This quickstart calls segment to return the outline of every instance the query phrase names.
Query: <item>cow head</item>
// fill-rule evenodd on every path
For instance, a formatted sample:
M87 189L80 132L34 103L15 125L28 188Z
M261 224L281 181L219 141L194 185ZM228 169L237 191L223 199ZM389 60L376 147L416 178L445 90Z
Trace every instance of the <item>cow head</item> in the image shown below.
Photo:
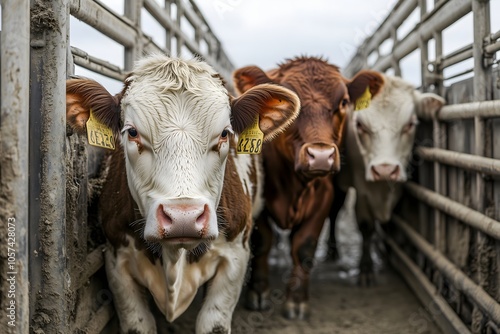
M444 103L443 98L431 93L421 93L415 90L413 86L399 78L384 76L383 86L377 95L372 94L368 107L364 109L353 111L349 130L355 138L365 165L365 180L370 181L392 181L401 182L407 179L406 169L410 158L418 122L417 115L431 115L436 113ZM360 80L359 76L367 71L361 71L352 81L350 85L352 91L358 96L367 89L371 90L373 83Z
M296 92L301 102L301 110L298 118L278 140L273 144L278 146L280 151L294 166L296 171L307 177L323 176L329 173L340 171L340 159L338 147L341 143L346 112L350 103L349 81L341 75L338 68L319 58L307 57L300 57L289 61L275 69L266 73L256 66L243 67L234 73L235 86L242 93L258 84L267 83L277 83Z
M237 98L230 97L221 79L210 66L199 60L183 60L156 54L140 60L131 75L126 79L123 92L113 97L97 82L85 79L73 79L67 81L67 123L82 133L91 113L113 130L124 152L128 187L145 220L143 237L150 242L159 242L165 246L191 248L218 237L218 228L216 212L222 192L226 161L231 151L235 148L234 135L249 127L259 115L259 126L264 134L264 142L281 132L298 114L299 101L295 94L285 88L270 84L257 86Z

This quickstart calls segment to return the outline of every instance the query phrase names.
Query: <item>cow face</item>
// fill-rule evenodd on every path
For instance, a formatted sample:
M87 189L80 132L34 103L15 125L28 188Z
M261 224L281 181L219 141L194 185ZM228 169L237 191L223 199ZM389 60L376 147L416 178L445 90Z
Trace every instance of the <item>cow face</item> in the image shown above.
M385 76L383 87L376 96L373 96L367 108L353 112L349 130L354 136L365 165L365 181L390 181L401 182L407 179L406 171L411 153L418 121L416 114L425 109L425 113L434 114L443 105L444 100L435 94L427 93L423 94L417 91L409 84L399 78ZM351 84L351 89L359 93L370 87L370 83L364 82L355 77Z
M273 144L278 146L280 151L294 166L296 171L307 177L322 176L326 174L339 171L340 167L340 159L338 147L341 142L346 112L350 103L348 80L342 77L337 67L332 65L321 59L315 58L301 57L287 62L278 68L267 73L254 66L247 67L237 70L234 74L235 85L241 93L260 83L277 83L291 89L297 93L301 101L301 110L296 122Z
M67 111L69 124L85 124L75 118L88 119L88 112L92 107L94 115L115 130L120 139L125 158L128 188L145 219L144 238L150 242L158 242L171 247L192 248L203 242L217 238L218 230L216 211L224 184L225 165L230 151L234 151L234 136L249 126L259 116L259 126L264 134L264 141L277 134L296 117L299 107L298 98L289 90L273 85L262 85L254 88L237 99L231 99L218 75L206 64L197 60L186 61L159 56L152 56L139 61L133 73L125 80L125 88L119 95L112 97L97 83L87 80L69 80L67 84Z

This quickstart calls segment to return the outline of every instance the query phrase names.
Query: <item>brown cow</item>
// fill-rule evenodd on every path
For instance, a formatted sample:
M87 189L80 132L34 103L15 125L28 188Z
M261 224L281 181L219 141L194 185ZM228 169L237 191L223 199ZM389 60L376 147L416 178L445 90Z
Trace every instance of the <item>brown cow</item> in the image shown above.
M67 82L67 121L78 132L88 131L90 140L110 148L113 135L116 139L116 149L104 160L105 180L99 202L99 216L108 241L108 248L105 254L106 270L122 333L157 333L155 321L144 292L149 291L156 305L169 321L173 321L187 309L201 285L210 282L196 322L196 333L229 333L233 311L239 297L250 253L248 241L253 219L261 210L262 176L258 155L236 154L236 137L249 126L262 132L261 142L271 139L298 115L299 99L291 91L276 85L262 85L255 87L236 99L229 96L218 74L207 64L196 59L186 60L156 55L141 59L127 79L122 93L112 97L97 81L76 78Z
M365 87L369 81L375 88L381 80L379 75L370 71L362 72L351 82L344 78L337 67L328 63L323 59L311 57L300 57L286 62L267 74L257 67L253 66L243 68L236 71L234 77L236 87L242 93L258 84L267 83L278 83L296 92L301 100L301 111L295 123L275 140L264 147L263 152L265 179L264 195L266 202L264 211L258 219L252 237L253 250L252 269L246 305L251 309L262 310L269 307L268 256L272 242L272 230L268 218L273 219L281 229L291 229L291 254L293 262L293 269L287 285L285 317L302 319L308 314L308 282L319 235L328 214L333 195L333 187L330 174L340 170L340 159L337 148L341 141L345 116L350 103L350 96L355 99L364 93L356 87ZM372 96L378 92L374 88Z

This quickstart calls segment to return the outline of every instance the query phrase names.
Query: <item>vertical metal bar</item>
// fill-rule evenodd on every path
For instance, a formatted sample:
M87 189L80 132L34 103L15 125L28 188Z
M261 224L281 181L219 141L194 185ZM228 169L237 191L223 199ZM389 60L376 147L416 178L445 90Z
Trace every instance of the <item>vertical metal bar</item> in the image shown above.
M125 52L124 67L126 71L132 70L135 61L142 55L143 49L142 41L141 18L141 10L143 6L143 0L128 0L124 2L124 15L131 20L134 24L136 32L136 36L135 40L134 47L130 48L125 48Z
M29 333L29 281L28 272L29 264L28 235L28 189L29 173L28 169L29 147L28 140L29 118L28 110L29 88L29 0L2 0L2 34L0 50L1 65L1 102L0 125L1 141L0 188L0 239L2 243L0 250L1 263L0 274L0 288L3 292L1 303L1 313L0 333Z
M183 9L184 4L182 0L177 0L175 1L177 10L176 24L180 31L181 31L182 27L181 24L182 18L184 14L184 7ZM184 44L184 41L180 35L178 37L177 35L176 48L176 56L178 57L182 55L182 48Z
M442 77L442 71L439 66L440 61L443 56L443 48L442 31L434 32L436 58L435 79L436 92L443 97L445 93L445 89ZM438 210L434 210L433 227L434 234L433 243L438 250L444 252L446 247L445 240L445 216ZM445 195L446 187L446 168L435 161L433 165L434 173L434 188L436 192ZM445 148L446 144L446 139L447 133L445 124L440 124L437 120L433 120L433 137L434 147Z
M429 59L428 52L428 41L420 37L419 43L421 64L421 90L426 92L427 88L427 72L428 57ZM427 4L426 0L419 0L420 14L420 22L422 19L424 17L427 11Z
M490 33L490 13L489 0L473 0L472 3L474 34L473 50L474 68L474 75L473 80L475 101L482 101L490 98L491 75L485 62L484 51L484 40ZM488 254L485 254L488 241L488 238L480 232L476 232L476 265L478 269L476 273L477 282L480 286L484 287L487 283L490 274L481 269L481 264ZM475 140L474 153L479 156L485 156L485 121L479 117L474 117L474 138ZM484 212L485 206L485 184L483 179L481 173L476 173L475 182L474 206L477 211ZM478 333L482 331L482 321L484 317L481 311L474 305L472 326L472 332Z
M68 306L65 301L65 296L69 282L66 261L66 226L65 222L66 202L65 144L66 139L65 94L67 48L67 24L69 24L69 9L68 0L34 1L31 7L31 66L30 133L31 151L37 154L30 154L30 183L34 184L30 189L30 214L30 244L34 265L30 266L31 297L37 301L31 305L36 305L31 317L31 326L33 331L42 330L48 333L65 333L68 329Z
M167 29L166 30L166 45L165 47L168 54L171 54L172 52L172 39L173 35L171 31ZM171 18L171 8L172 0L165 0L164 5L165 11L169 18Z

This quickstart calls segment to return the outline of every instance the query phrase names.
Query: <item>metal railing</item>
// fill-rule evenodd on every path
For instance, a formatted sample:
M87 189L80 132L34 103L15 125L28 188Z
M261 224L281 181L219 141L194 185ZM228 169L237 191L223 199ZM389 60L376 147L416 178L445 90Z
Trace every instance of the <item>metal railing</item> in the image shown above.
M428 10L426 0L401 0L373 34L364 41L344 71L347 77L351 77L362 68L372 68L383 72L390 71L404 78L409 74L402 71L401 64L405 57L416 51L420 54L420 90L434 92L446 97L448 105L442 108L435 121L420 123L413 164L415 180L407 183L399 212L393 216L396 233L380 232L393 252L392 260L426 306L439 309L430 312L445 332L496 332L500 323L500 296L498 285L500 274L497 264L500 259L500 184L500 131L500 100L498 63L494 54L500 50L500 32L490 32L490 2L479 0L439 0L434 2L432 9ZM445 55L443 48L443 31L471 12L473 22L473 42ZM398 37L397 30L415 10L420 11L420 20L406 36ZM469 59L473 59L473 68L465 68L457 74L445 76L445 70ZM383 55L378 48L388 39L393 45L391 53ZM450 79L458 79L466 73L473 73L473 77L447 86ZM429 43L434 43L435 57L429 58ZM415 198L419 204L415 206Z

